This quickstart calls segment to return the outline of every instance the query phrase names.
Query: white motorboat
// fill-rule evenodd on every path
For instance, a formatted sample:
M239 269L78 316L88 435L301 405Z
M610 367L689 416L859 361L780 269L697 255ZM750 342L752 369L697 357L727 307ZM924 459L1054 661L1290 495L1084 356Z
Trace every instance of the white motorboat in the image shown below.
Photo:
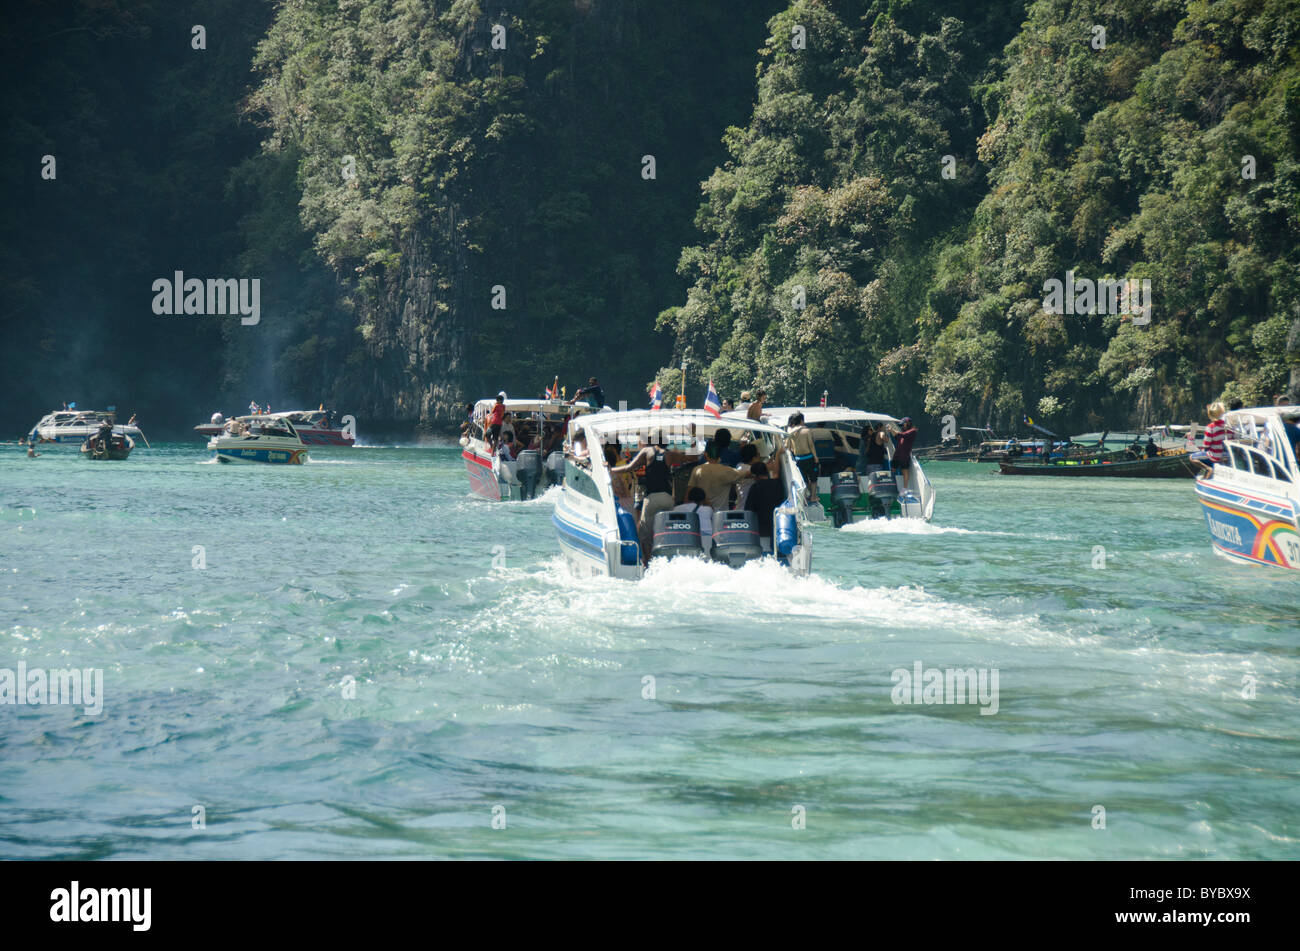
M50 412L34 425L28 436L29 442L45 445L69 445L82 446L89 437L96 436L105 423L112 424L114 434L127 436L134 440L142 439L143 435L138 427L131 423L120 425L116 424L116 412L112 409L104 411L69 409Z
M1294 446L1282 420L1300 413L1300 406L1271 406L1235 410L1227 413L1225 445L1229 462L1213 465L1209 477L1196 479L1195 491L1205 517L1215 552L1236 562L1300 569L1300 470Z
M291 422L305 445L354 446L355 438L347 426L340 426L334 421L334 412L321 409L314 411L289 411L260 414L266 416L285 418ZM223 432L225 417L219 413L214 413L210 422L193 427L196 433L210 438ZM344 421L350 421L351 417L344 416Z
M507 459L490 447L487 438L487 421L496 402L495 397L477 401L460 443L471 489L475 494L493 501L515 501L533 498L539 490L560 482L563 471L562 445L568 420L592 411L586 403L570 404L560 399L506 399L502 435L509 431L518 442L513 458ZM528 448L533 442L537 436L537 448Z
M805 509L805 484L792 456L783 448L784 431L767 423L745 419L721 418L702 410L643 410L595 413L573 420L569 427L570 439L564 457L564 478L552 519L561 549L571 567L578 573L640 579L651 559L689 555L709 559L733 566L770 556L797 574L807 574L811 565L811 540ZM761 456L779 455L783 499L769 513L741 510L713 513L707 545L702 538L701 516L697 512L663 511L655 515L651 551L642 553L636 517L618 501L602 447L609 445L635 446L640 442L689 449L714 436L719 429L727 429L736 443L753 443ZM764 536L760 526L771 524L771 535ZM686 481L674 479L681 491Z
M932 519L935 501L935 491L914 451L910 463L910 487L902 474L887 468L882 474L857 472L862 427L879 423L898 425L901 420L892 416L839 406L831 407L765 407L762 418L784 430L788 430L790 416L802 412L805 424L813 433L817 470L817 492L825 513L837 527L862 517L896 517ZM723 414L728 421L746 417L742 411Z
M222 431L207 443L212 456L217 462L227 463L301 464L307 460L307 449L288 418L271 415L240 416L226 422Z

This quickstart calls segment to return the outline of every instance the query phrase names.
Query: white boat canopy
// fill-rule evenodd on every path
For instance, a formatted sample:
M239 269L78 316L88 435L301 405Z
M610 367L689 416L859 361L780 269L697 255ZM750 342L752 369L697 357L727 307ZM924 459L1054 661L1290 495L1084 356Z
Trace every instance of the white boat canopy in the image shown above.
M502 402L506 412L519 416L540 413L550 416L560 417L584 414L591 412L590 405L581 401L571 404L564 400L554 399L507 399ZM474 406L474 419L481 419L487 415L496 404L496 398L488 398L477 401Z
M1280 406L1265 406L1232 410L1226 414L1225 421L1232 423L1239 420L1244 421L1249 419L1261 425L1270 417L1279 417L1284 419L1291 416L1300 416L1300 405L1284 405Z
M696 438L711 438L719 429L726 429L734 435L747 432L778 438L786 436L784 430L773 424L725 414L719 418L704 410L645 409L641 410L592 414L573 421L570 425L571 431L580 430L603 441L610 437L617 437L619 442L630 442L633 438L644 436L653 440L661 435L667 440L674 438L689 438L692 432Z
M803 413L805 424L812 426L817 424L839 422L856 423L860 424L880 422L899 424L901 420L890 415L864 411L842 406L827 407L812 406L808 407L782 407L764 408L763 415L772 423L785 428L790 416L798 412ZM734 411L723 415L728 419L745 418L745 411Z

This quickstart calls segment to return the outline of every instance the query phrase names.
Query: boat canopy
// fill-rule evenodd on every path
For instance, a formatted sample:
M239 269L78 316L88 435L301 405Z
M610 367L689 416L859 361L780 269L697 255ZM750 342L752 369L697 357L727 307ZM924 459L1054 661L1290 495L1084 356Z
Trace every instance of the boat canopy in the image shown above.
M1286 418L1293 415L1300 416L1300 405L1283 405L1281 406L1265 406L1232 410L1226 414L1225 421L1230 425L1252 419L1257 425L1263 425L1269 417Z
M557 399L506 399L503 404L506 412L518 416L527 416L538 413L559 419L572 415L586 414L592 411L590 405L580 401L573 404ZM474 406L474 417L481 420L488 414L496 403L495 397L478 400ZM611 408L605 407L609 412L613 412Z
M831 407L811 406L809 407L776 407L763 409L763 415L771 422L784 428L790 416L797 412L803 413L805 424L810 426L827 423L843 422L859 424L881 422L899 424L901 420L891 415L864 411L841 406ZM746 418L745 411L734 411L723 415L729 419Z
M603 442L613 437L620 442L629 442L638 437L655 439L662 435L667 440L674 438L688 438L692 433L697 438L711 438L719 429L727 429L733 436L746 432L779 438L786 436L784 430L774 425L728 414L718 417L704 410L655 410L644 409L631 411L590 414L570 423L571 431L580 431Z

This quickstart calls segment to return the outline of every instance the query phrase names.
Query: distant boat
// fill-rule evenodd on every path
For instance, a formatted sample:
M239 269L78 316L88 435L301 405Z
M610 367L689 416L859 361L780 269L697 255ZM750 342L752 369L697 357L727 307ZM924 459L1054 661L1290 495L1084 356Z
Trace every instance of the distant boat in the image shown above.
M236 418L226 422L223 431L209 441L208 446L213 458L222 463L301 464L307 459L307 450L290 421L280 416L272 415L255 415Z
M86 439L79 450L84 457L93 460L125 460L136 445L134 441L123 432L114 429L105 424L100 430Z
M318 410L316 411L290 411L260 414L266 417L284 418L290 421L304 444L314 445L353 446L356 438L345 428L335 425L332 421L333 412ZM208 424L201 424L194 427L196 433L206 437L216 436L223 431L225 420L221 413L216 413Z
M104 411L71 409L55 411L46 415L34 425L28 436L29 442L47 445L83 445L88 438L97 434L103 424L108 423L114 425L114 431L129 436L133 439L141 439L143 435L138 427L130 423L118 426L115 421L117 413L113 410Z
M1002 475L1013 475L1080 477L1181 478L1193 478L1198 470L1192 460L1190 450L1165 450L1151 457L1135 456L1129 452L1103 452L1033 461L1003 460L998 463Z
M1197 480L1195 490L1202 508L1215 552L1231 561L1300 569L1300 466L1282 423L1283 414L1300 413L1300 406L1283 407L1261 407L1231 411L1226 415L1228 463L1213 465L1210 477Z

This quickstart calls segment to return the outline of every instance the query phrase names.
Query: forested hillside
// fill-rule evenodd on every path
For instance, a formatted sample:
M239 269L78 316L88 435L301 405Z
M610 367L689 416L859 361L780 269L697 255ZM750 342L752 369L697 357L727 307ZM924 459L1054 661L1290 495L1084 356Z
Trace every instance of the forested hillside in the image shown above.
M376 429L446 428L466 401L498 390L535 394L557 373L570 388L593 373L634 406L656 374L672 390L681 359L690 360L689 401L697 406L710 376L725 396L758 383L782 403L818 398L976 424L1012 425L1026 413L1070 430L1199 416L1204 401L1223 395L1261 403L1300 385L1300 0L1045 0L982 4L935 0L717 2L613 0L223 0L195 13L158 0L34 4L5 28L6 180L14 184L0 223L6 348L20 370L3 384L5 425L15 433L63 398L116 405L176 425L255 400L332 405ZM152 314L150 282L180 269L195 276L260 278L261 322ZM1149 280L1150 323L1082 301L1059 314L1044 309L1046 281ZM41 178L43 155L58 156L58 179ZM191 28L204 23L207 48L192 47Z

